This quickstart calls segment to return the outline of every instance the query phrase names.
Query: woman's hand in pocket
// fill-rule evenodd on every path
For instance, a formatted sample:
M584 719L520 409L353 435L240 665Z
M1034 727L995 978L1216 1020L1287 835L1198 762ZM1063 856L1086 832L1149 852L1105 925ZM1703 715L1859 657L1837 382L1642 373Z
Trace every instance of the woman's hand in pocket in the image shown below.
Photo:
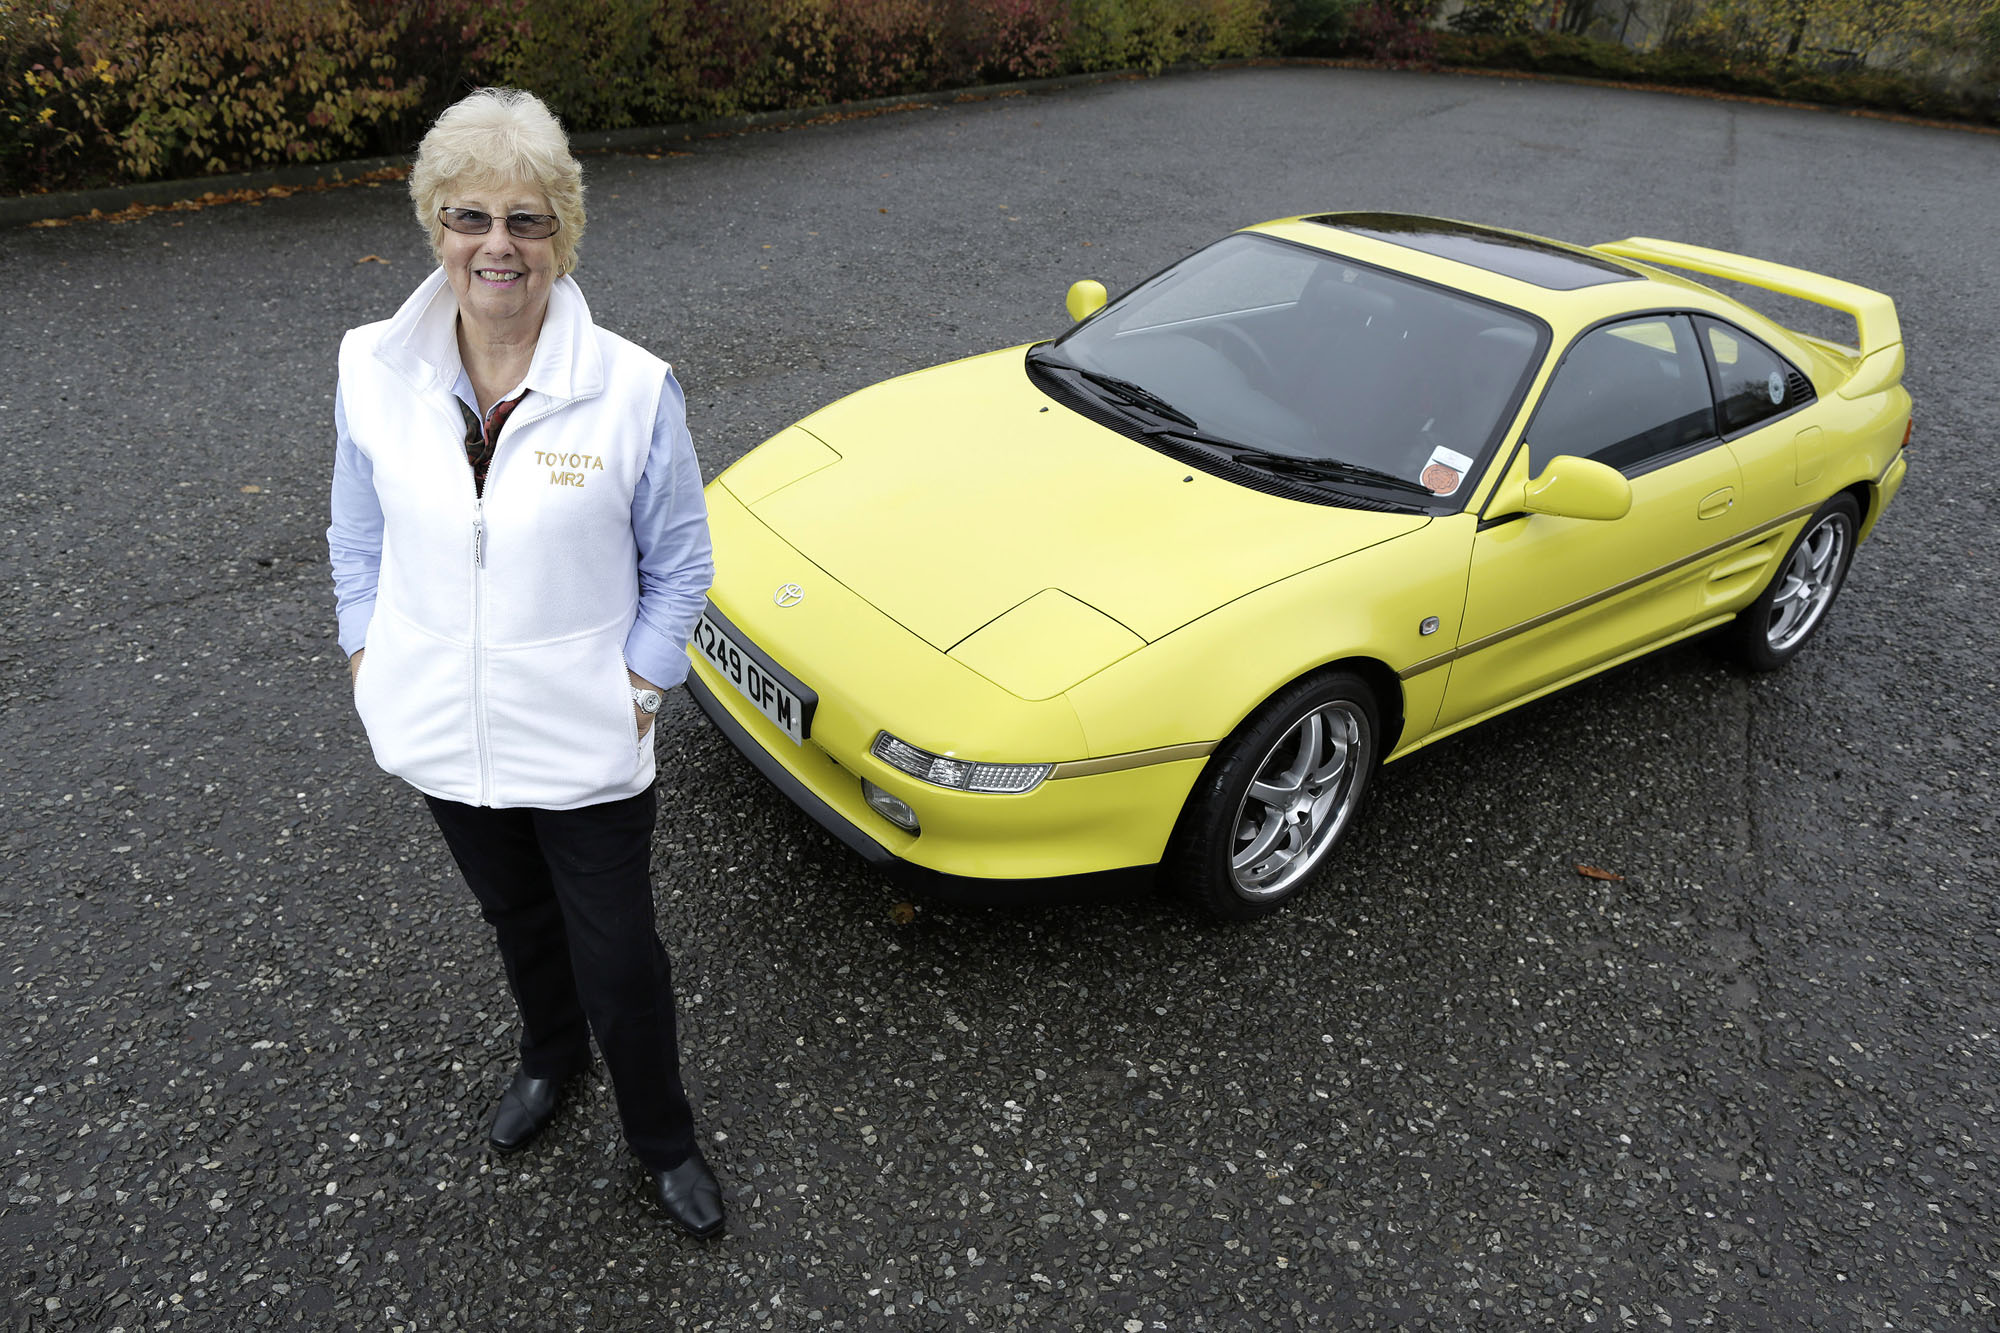
M355 651L349 660L350 674L350 684L354 684L358 679L358 674L366 648Z

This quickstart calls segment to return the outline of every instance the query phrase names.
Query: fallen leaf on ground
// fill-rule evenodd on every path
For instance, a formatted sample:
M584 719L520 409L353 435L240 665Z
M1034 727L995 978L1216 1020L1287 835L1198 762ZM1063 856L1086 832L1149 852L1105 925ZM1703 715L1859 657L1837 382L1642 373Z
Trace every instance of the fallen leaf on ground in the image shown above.
M1598 880L1622 882L1625 878L1622 874L1595 866L1586 864L1577 864L1575 868L1578 873L1584 877Z
M45 219L26 224L31 227L55 227L80 222L128 223L163 213L196 211L227 204L256 204L267 198L281 199L304 193L314 193L360 185L376 189L385 181L400 181L408 176L409 167L392 166L351 177L336 176L297 186L276 185L260 189L247 188L225 191L205 191L197 198L187 198L164 204L134 203L109 213L96 209L66 218Z
M386 265L389 261L376 254L369 254L363 256L356 260L356 264L362 264L371 262Z
M911 903L898 903L889 908L889 916L892 922L899 925L907 925L914 921L916 914L916 908Z

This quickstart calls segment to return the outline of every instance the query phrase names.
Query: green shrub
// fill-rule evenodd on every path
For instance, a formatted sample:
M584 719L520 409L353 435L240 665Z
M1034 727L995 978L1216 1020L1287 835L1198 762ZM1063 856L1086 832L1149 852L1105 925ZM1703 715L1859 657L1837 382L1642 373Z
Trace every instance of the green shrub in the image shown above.
M521 0L515 27L491 64L492 82L534 90L569 127L622 128L638 123L648 99L640 73L647 69L654 50L655 0L596 0L586 18L570 0Z
M771 88L783 106L802 107L922 90L942 61L944 25L942 6L929 0L771 0Z
M1073 0L1074 30L1062 64L1073 71L1137 68L1153 73L1177 63L1247 57L1263 53L1268 47L1272 21L1268 0Z
M420 101L421 89L395 77L387 33L367 26L350 3L307 0L153 0L140 7L97 1L75 6L83 24L78 43L79 69L69 70L69 86L87 120L113 145L117 169L132 177L210 172L241 166L327 159L364 146L375 122L408 109Z
M1641 56L1619 43L1555 33L1544 38L1544 67L1553 71L1590 77L1626 80L1641 77L1643 67Z
M1199 42L1191 58L1205 61L1248 58L1263 54L1269 50L1273 21L1269 0L1208 0L1194 6L1199 12L1199 24L1194 32Z
M767 107L773 94L769 60L771 33L765 6L757 0L660 0L652 19L653 47L644 82L647 118L654 123L677 123L738 114Z
M1703 87L1706 80L1712 79L1724 69L1723 64L1712 55L1685 48L1671 48L1650 54L1647 64L1649 76L1659 82Z
M1288 55L1325 56L1337 54L1344 48L1351 32L1352 18L1360 0L1279 0L1274 18L1274 42L1276 49Z
M1537 30L1543 0L1467 0L1466 4L1446 21L1453 31L1468 34L1526 34Z

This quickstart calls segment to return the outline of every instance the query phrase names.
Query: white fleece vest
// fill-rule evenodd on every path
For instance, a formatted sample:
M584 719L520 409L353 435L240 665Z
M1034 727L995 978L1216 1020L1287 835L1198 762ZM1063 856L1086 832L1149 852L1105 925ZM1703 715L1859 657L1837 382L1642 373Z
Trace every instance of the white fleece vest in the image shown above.
M476 496L457 399L456 298L439 269L390 320L350 331L340 352L341 393L351 438L370 462L385 521L379 586L356 688L356 704L380 767L434 796L481 806L572 808L636 795L655 779L652 744L637 737L622 651L638 606L637 557L630 506L648 457L666 363L593 324L581 292L569 277L556 281L526 383L529 393L503 426L481 498Z

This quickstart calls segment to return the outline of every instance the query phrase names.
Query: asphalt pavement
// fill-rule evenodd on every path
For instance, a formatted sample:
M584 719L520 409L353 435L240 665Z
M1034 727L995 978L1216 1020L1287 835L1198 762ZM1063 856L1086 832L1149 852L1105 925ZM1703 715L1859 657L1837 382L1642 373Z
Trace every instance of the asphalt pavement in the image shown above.
M1259 1328L1961 1330L2000 1328L2000 913L1996 845L1995 268L1990 234L2000 138L1806 110L1497 79L1294 68L1185 75L696 141L685 153L594 157L581 281L599 320L675 362L708 475L811 408L888 375L1059 331L1072 278L1124 288L1233 226L1335 207L1439 212L1589 243L1639 233L1750 253L1878 287L1899 300L1917 414L1911 473L1817 642L1783 673L1751 679L1697 643L1658 654L1385 769L1363 828L1307 897L1268 922L1226 928L1149 897L1031 910L916 908L779 797L677 694L662 725L658 921L676 965L690 1086L731 1213L726 1240L683 1241L647 1212L600 1073L528 1155L489 1157L482 1125L513 1060L512 1009L486 932L414 793L375 770L349 702L324 553L335 349L343 329L389 314L430 266L403 192L364 187L112 225L0 232L0 838L0 1002L6 1105L0 1327L9 1330L1230 1330Z

